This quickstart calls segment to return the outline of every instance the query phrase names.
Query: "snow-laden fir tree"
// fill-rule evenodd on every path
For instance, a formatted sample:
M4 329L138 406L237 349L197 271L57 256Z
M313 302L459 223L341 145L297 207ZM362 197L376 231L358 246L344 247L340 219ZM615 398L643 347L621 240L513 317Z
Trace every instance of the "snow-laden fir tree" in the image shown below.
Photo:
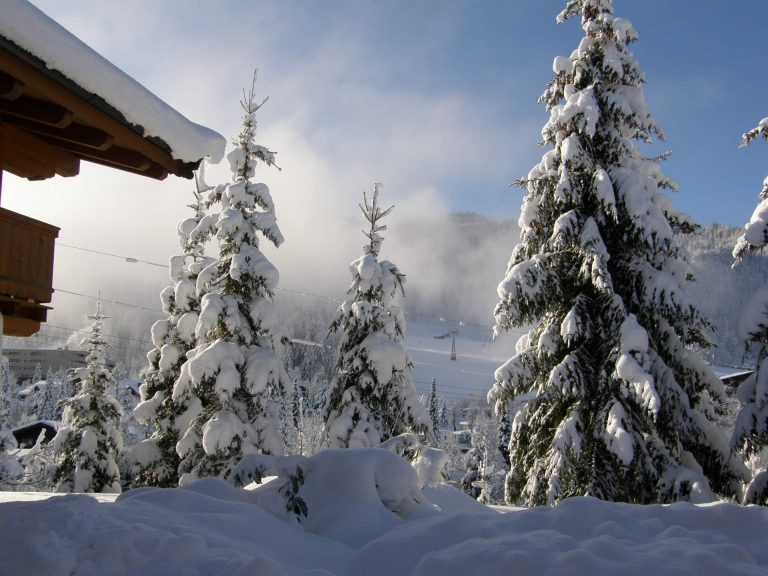
M436 441L440 441L440 403L441 399L437 391L437 384L436 377L432 379L430 394L428 401L428 411L433 431L434 437Z
M744 472L743 464L732 456L715 419L725 394L719 380L689 346L706 346L706 323L685 293L690 271L672 231L692 229L693 223L675 211L661 189L676 187L661 171L658 158L646 158L635 145L663 135L646 107L643 91L644 76L628 47L638 37L629 21L614 17L611 0L569 0L558 21L580 17L585 36L570 57L556 57L553 66L555 77L541 97L551 115L542 132L544 144L552 147L519 184L527 189L520 218L521 242L513 251L495 310L497 334L512 327L535 325L517 344L515 356L499 368L489 398L501 411L516 398L533 392L533 397L513 419L511 465L506 488L508 501L549 505L570 496L588 495L608 500L645 503L711 499L714 493L734 495Z
M743 452L747 458L757 455L768 446L768 287L763 287L755 292L744 307L737 323L739 337L757 348L756 372L739 387L737 395L743 405L737 419L732 440L733 447ZM737 264L746 254L760 250L768 244L768 176L763 182L757 205L750 220L746 225L743 235L739 238L732 252ZM762 471L755 476L745 495L745 503L768 504L768 473ZM757 126L743 135L742 146L746 146L753 140L759 137L768 140L768 118L764 118Z
M353 296L339 307L329 331L341 333L337 357L337 372L330 386L330 392L325 412L327 443L331 448L355 448L375 446L391 437L411 430L428 438L432 437L431 425L417 395L412 379L413 364L402 343L405 336L405 321L402 308L397 303L398 294L404 295L405 277L394 263L378 259L383 239L379 233L387 229L380 222L395 206L382 210L377 202L381 184L375 184L371 203L364 193L364 202L360 207L370 227L364 233L368 240L362 256L349 265L353 280L348 292Z
M0 355L0 427L8 429L11 425L11 421L12 405L16 402L10 370L9 361L7 357Z
M503 409L499 415L498 413L497 440L497 446L502 459L502 460L508 469L510 465L510 453L509 446L511 438L511 427L509 419L509 413L508 409Z
M183 254L170 259L169 273L172 283L161 292L162 307L168 318L157 321L152 327L151 334L155 348L148 353L149 370L140 388L142 402L133 410L138 421L154 426L151 437L132 448L131 456L137 472L133 484L171 487L178 485L180 459L175 448L182 432L187 430L190 418L200 414L200 401L195 395L189 395L175 401L172 397L174 385L179 376L187 354L196 344L195 332L201 308L196 289L196 282L200 271L214 261L204 255L205 244L213 235L216 218L205 211L203 195L211 189L204 182L203 164L196 175L195 203L189 205L195 214L179 223L177 230Z
M103 322L107 317L102 314L99 300L96 313L87 317L93 321L88 342L88 354L85 367L73 369L72 378L76 395L65 402L62 424L52 442L56 458L53 479L58 492L120 493L121 489L117 458L122 449L123 441L118 428L122 410L117 400L106 392L108 387L114 386L114 378L107 366L106 359L106 343L102 334Z
M218 245L218 258L201 270L196 281L196 292L201 302L201 310L194 330L197 346L189 353L174 387L172 397L175 402L197 403L199 412L190 420L176 447L180 458L181 484L208 476L227 478L238 461L245 455L255 453L278 454L283 451L277 411L272 399L283 392L287 378L278 355L282 343L277 335L277 319L272 297L278 281L278 271L259 249L260 235L278 247L284 241L276 221L273 202L266 184L252 182L258 161L274 166L275 153L255 143L256 113L266 100L259 103L254 102L254 86L241 103L244 110L242 130L234 142L235 147L227 156L232 173L232 181L218 186L208 193L206 204L209 213L220 211L213 224L215 239Z
M55 380L51 369L49 368L46 378L43 385L38 392L36 400L37 405L36 410L36 419L43 420L54 420L57 412L58 388L58 384Z

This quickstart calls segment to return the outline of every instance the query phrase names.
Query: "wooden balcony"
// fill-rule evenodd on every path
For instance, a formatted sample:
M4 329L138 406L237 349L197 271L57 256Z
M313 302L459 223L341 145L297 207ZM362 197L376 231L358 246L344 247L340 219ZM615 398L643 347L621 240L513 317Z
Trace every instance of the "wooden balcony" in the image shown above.
M50 308L43 304L51 302L53 291L52 284L55 240L58 236L59 228L5 209L0 207L0 312L3 316L3 334L11 336L29 336L40 330L40 323L46 320L47 312Z

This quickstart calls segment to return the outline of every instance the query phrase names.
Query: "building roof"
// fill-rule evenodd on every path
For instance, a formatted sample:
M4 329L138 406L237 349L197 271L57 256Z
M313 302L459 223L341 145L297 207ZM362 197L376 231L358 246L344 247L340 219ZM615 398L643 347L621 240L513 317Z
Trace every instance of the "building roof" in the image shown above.
M226 141L220 134L190 121L39 10L25 0L3 0L0 4L0 123L13 155L5 160L5 169L22 177L40 179L56 175L71 176L77 174L81 159L159 179L171 174L189 178L201 159L207 156L215 163L223 157ZM50 159L45 167L37 160L41 148Z

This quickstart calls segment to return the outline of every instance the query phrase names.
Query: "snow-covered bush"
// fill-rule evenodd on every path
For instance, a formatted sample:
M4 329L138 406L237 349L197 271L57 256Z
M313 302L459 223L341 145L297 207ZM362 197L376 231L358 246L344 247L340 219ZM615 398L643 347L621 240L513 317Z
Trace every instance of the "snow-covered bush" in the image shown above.
M549 505L575 494L639 503L713 499L714 494L734 496L746 471L740 459L733 456L716 422L725 393L719 380L690 347L706 345L707 324L686 293L690 269L673 233L695 228L687 217L676 212L662 190L676 187L661 171L658 158L647 158L635 145L663 134L646 107L642 87L645 78L628 47L638 37L630 22L613 16L611 0L569 0L558 21L579 17L585 35L570 56L558 56L553 63L555 77L541 97L551 115L541 134L551 148L519 184L527 189L520 218L521 242L512 253L505 278L498 287L500 300L495 310L497 333L534 323L532 330L518 342L515 356L497 370L489 399L501 411L516 398L530 394L533 398L516 414L513 424L507 494L510 501Z
M748 486L745 492L743 503L745 504L756 504L766 506L768 506L768 470L762 469L755 474Z
M123 441L118 428L122 410L117 400L106 392L108 386L114 386L114 378L106 365L105 353L106 343L102 336L103 321L106 317L101 312L101 303L99 300L96 313L88 317L93 321L88 341L89 349L86 366L74 370L72 377L77 394L64 402L63 422L52 442L56 457L53 479L58 492L121 492L117 458L122 449Z
M256 104L253 86L242 104L244 110L243 127L235 142L235 147L227 156L232 173L232 181L215 187L207 194L206 205L209 214L219 213L210 224L218 247L218 257L198 270L194 290L201 307L192 324L196 346L188 353L173 388L172 400L188 405L176 450L180 458L180 483L185 484L197 478L213 476L227 478L237 463L244 455L256 453L280 454L283 450L274 398L282 394L287 380L278 352L282 344L277 334L278 322L272 298L278 281L278 271L259 249L260 237L264 237L278 247L284 240L276 222L273 200L266 184L252 182L257 162L274 165L276 155L268 149L255 143L256 113L266 100Z
M340 306L329 330L341 333L336 366L337 372L331 384L325 415L328 446L332 448L359 448L375 446L393 436L412 430L431 437L431 425L417 394L412 379L412 362L402 343L405 336L405 320L403 312L396 300L398 293L404 294L405 277L394 263L378 259L383 238L378 234L387 228L379 222L393 209L381 210L377 202L381 184L375 184L371 204L364 193L364 202L360 207L371 228L365 233L368 240L362 256L349 265L353 280L348 292L354 296Z
M8 428L3 428L0 424L0 490L8 490L12 489L22 480L24 473L24 469L14 454L18 446L15 438L12 432Z
M413 462L397 454L396 447L413 444L415 438L393 437L393 446L361 449L325 450L310 457L252 455L246 456L236 467L229 480L236 485L246 485L252 481L259 483L269 475L277 478L252 490L253 500L279 517L302 524L305 530L325 537L337 539L349 545L356 545L394 526L406 518L438 512L423 493L424 488L437 486L446 456L442 451L424 447Z

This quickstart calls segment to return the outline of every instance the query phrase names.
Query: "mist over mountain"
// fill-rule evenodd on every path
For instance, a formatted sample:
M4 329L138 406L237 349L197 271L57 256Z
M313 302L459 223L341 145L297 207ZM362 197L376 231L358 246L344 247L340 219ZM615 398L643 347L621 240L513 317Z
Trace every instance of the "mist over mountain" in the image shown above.
M414 216L393 219L385 234L383 257L392 261L406 274L406 295L403 302L411 324L422 318L479 324L490 328L493 324L493 310L497 301L496 288L504 276L508 259L520 236L516 218L493 218L473 213L451 213L439 217L425 218ZM768 281L768 259L762 254L751 255L733 269L731 251L742 229L711 223L696 234L678 236L688 253L695 280L688 289L692 299L712 324L712 348L703 352L707 359L718 364L741 365L754 361L736 334L735 326L743 301ZM126 373L136 374L146 365L145 354L151 347L150 326L162 316L159 293L168 283L167 270L144 265L127 279L122 275L101 275L99 283L82 294L95 295L100 291L111 296L103 302L105 312L110 318L104 325L114 357ZM343 299L351 278L345 265L328 264L322 281L296 286L281 282L275 297L288 337L320 343L324 341L335 309ZM4 347L78 347L89 325L86 316L95 310L95 300L59 290L55 295L54 306L39 335L26 339L4 338ZM300 362L306 351L294 351L293 363ZM309 363L313 365L328 364L329 358L325 358ZM349 253L359 250L354 243Z

